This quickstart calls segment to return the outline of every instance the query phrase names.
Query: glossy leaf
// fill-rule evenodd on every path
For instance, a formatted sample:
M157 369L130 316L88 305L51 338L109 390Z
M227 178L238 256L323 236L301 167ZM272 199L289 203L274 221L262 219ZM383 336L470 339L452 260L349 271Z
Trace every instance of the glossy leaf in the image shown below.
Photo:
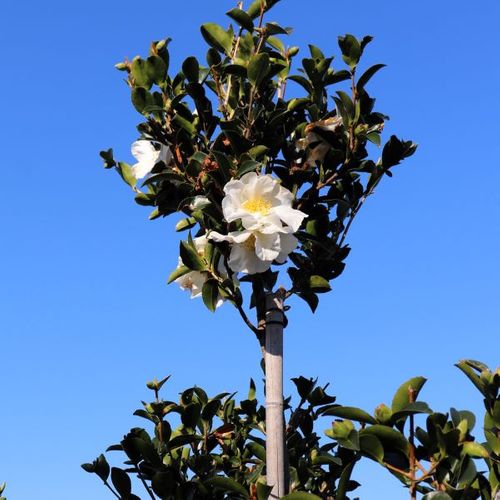
M414 398L417 399L419 392L427 380L423 377L415 377L410 379L401 385L396 392L393 398L391 407L393 413L400 411L410 404L410 400L409 389L411 388L414 392Z
M232 50L233 39L231 35L219 25L214 23L206 23L201 26L201 32L206 42L214 48L222 52L226 52L226 55L230 55Z
M270 65L269 55L266 53L261 53L252 57L248 65L248 79L254 87L258 87L269 73Z
M232 9L225 13L227 15L242 27L249 31L249 32L253 32L254 26L253 20L248 13L241 9L237 8Z

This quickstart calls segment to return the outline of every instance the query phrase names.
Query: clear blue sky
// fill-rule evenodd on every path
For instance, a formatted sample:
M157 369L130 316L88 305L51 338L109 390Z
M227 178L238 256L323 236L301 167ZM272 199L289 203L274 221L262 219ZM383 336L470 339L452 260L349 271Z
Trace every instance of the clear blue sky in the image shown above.
M0 90L2 171L0 269L0 480L8 480L8 498L15 500L102 500L110 498L97 479L81 471L79 464L93 458L140 421L130 414L148 395L144 381L172 373L165 395L174 398L180 389L198 383L212 392L246 389L250 376L260 380L259 351L254 339L228 305L213 315L164 281L177 262L178 236L172 231L174 220L147 222L147 210L134 204L129 191L113 172L103 170L97 152L112 145L120 158L131 160L129 147L140 119L129 103L129 92L113 65L127 56L146 53L151 40L172 36L173 67L189 55L204 55L205 49L197 28L203 21L221 21L233 2L189 0L178 2L97 1L21 0L0 5L0 45L2 52ZM497 0L485 0L478 4L445 0L439 2L283 0L270 16L296 28L290 43L301 45L311 42L337 55L337 34L375 35L365 57L366 64L384 62L389 66L370 83L380 109L391 116L387 130L420 143L419 151L389 178L365 207L349 237L353 250L333 293L324 296L314 317L303 303L293 302L286 338L286 376L319 376L345 404L371 409L381 402L389 402L397 385L414 374L431 379L421 395L436 409L446 410L451 406L481 410L480 397L452 364L463 357L476 358L495 366L499 360L499 235L498 84L500 78L498 25L500 6ZM383 471L367 465L354 475L364 486L358 492L363 500L406 498L407 493Z

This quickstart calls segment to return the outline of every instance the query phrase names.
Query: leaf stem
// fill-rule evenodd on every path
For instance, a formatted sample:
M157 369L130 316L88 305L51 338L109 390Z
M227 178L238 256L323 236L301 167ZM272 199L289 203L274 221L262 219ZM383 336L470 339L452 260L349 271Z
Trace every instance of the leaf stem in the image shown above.
M107 481L104 481L104 485L111 491L116 498L121 499L121 498L114 490Z

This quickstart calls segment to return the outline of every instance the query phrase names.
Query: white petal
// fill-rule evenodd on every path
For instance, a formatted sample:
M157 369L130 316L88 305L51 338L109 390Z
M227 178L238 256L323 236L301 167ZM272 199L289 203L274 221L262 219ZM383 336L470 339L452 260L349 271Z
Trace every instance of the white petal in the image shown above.
M133 142L131 149L132 155L139 161L131 167L133 175L137 179L141 179L150 173L158 159L160 152L155 149L151 141L143 140Z
M224 187L224 191L226 195L230 195L231 193L236 191L237 192L241 191L245 186L241 180L235 179L231 179Z
M280 233L269 234L257 233L255 235L255 253L260 260L273 262L279 255L281 250L280 241Z
M139 180L143 178L150 173L156 163L152 162L143 161L137 163L131 167L132 172L135 178Z
M239 245L237 244L232 247L230 256L228 263L231 269L235 272L241 272L249 274L253 274L265 272L271 265L271 261L261 261L256 255L253 249L248 248L244 245Z
M232 243L242 243L246 241L252 235L252 231L239 231L231 232L227 235L223 235L215 231L211 231L208 236L208 239L218 242L226 241Z
M202 295L202 289L203 285L207 279L206 274L196 271L192 271L176 279L175 282L179 285L182 290L188 290L191 294L191 298L196 298Z
M145 161L148 162L153 161L157 161L159 155L159 151L157 151L151 141L145 140L138 140L133 143L131 147L131 152L135 159L139 162Z
M285 206L281 205L272 208L272 213L277 214L283 222L292 228L293 232L297 232L302 222L307 215L301 211Z
M281 186L279 186L279 190L276 196L277 199L281 205L289 206L291 207L294 198L292 192L285 188Z
M276 197L279 192L281 187L278 180L268 174L264 175L258 176L258 180L255 187L258 194L263 197L267 198L271 198Z
M280 264L285 262L291 252L296 249L298 243L298 239L292 234L280 234L280 242L281 250L279 256L275 259Z

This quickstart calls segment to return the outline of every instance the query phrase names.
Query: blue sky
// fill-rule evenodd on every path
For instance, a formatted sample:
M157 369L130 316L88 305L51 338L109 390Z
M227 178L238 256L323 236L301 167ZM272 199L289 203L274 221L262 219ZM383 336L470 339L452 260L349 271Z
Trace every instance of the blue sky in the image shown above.
M115 173L102 170L98 150L113 146L119 158L131 161L129 146L137 137L135 125L141 120L129 103L129 91L113 65L124 58L146 53L151 40L172 36L171 53L175 67L188 55L204 55L205 47L197 27L204 21L221 21L232 3L195 1L146 3L116 0L76 2L21 0L0 5L0 45L2 49L0 92L3 194L0 198L0 348L0 480L7 479L9 499L74 500L110 498L97 479L82 472L78 464L93 458L140 421L131 414L148 395L144 383L154 377L173 374L164 397L174 398L181 389L197 383L213 393L228 390L246 391L250 376L260 380L259 348L230 306L213 315L165 281L177 261L178 237L173 231L174 220L147 222L147 210L135 205L128 190ZM380 110L392 116L386 131L420 143L418 152L383 183L363 210L350 232L351 253L345 273L334 284L334 292L324 296L314 317L303 303L292 300L286 339L286 376L318 376L344 404L370 409L389 400L399 384L414 374L430 378L421 396L435 409L482 409L479 395L452 364L462 358L477 358L495 367L499 360L499 172L496 122L500 109L496 96L500 76L498 26L500 6L496 0L484 0L480 6L452 0L411 2L346 2L283 0L270 17L295 28L290 43L303 46L311 42L338 56L337 34L375 35L365 57L365 64L384 62L389 66L369 83ZM364 485L358 492L363 500L406 498L406 492L382 471L366 464L353 477Z

